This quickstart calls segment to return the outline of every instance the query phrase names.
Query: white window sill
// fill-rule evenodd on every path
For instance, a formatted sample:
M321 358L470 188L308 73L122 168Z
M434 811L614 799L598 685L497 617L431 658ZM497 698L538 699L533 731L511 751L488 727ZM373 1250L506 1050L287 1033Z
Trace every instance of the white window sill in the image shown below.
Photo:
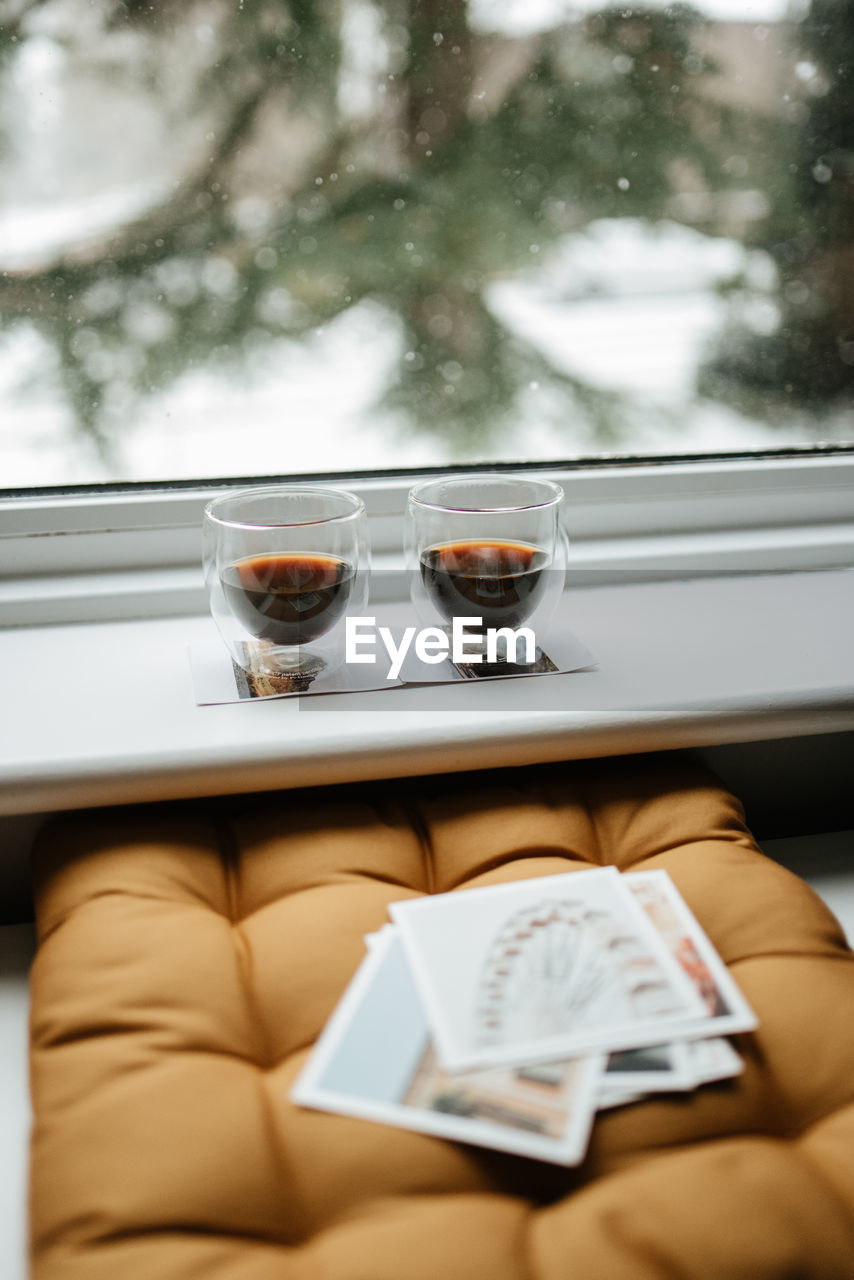
M271 789L854 730L854 572L844 569L802 573L745 575L574 588L569 594L573 630L600 662L597 671L443 689L413 688L382 693L198 707L193 699L186 645L210 633L213 623L203 616L19 627L0 630L0 813L8 814Z

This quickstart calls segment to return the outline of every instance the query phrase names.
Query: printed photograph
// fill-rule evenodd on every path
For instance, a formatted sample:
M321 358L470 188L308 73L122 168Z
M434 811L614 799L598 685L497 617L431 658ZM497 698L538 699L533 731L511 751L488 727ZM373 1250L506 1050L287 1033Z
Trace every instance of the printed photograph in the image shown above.
M604 1060L598 1054L569 1060L451 1074L441 1065L397 929L389 928L371 937L366 957L330 1019L291 1095L296 1103L566 1165L578 1163L584 1156L595 1109L596 1090Z
M500 657L501 651L499 647L499 660L495 662L484 661L479 664L463 663L454 664L457 670L467 679L501 676L543 674L556 672L560 669L545 652L537 646L534 662L529 664L512 661Z
M265 653L273 648L268 641L243 642L242 647L248 670L232 661L233 674L238 694L241 699L276 697L306 693L323 673L321 669L290 674L270 674L265 667Z
M632 1048L674 1039L673 1027L704 1016L704 1006L695 988L614 868L598 868L391 905L390 912L398 925L436 1037L442 1062L452 1070L571 1056L593 1050Z
M626 882L635 898L700 996L707 1016L712 1023L701 1024L699 1030L704 1037L721 1035L750 1030L757 1025L757 1018L711 942L666 872L662 870L627 873Z
M688 1054L684 1042L671 1042L613 1052L608 1055L601 1083L601 1092L606 1093L629 1092L633 1094L639 1090L645 1093L687 1090L695 1085L695 1078L689 1068Z

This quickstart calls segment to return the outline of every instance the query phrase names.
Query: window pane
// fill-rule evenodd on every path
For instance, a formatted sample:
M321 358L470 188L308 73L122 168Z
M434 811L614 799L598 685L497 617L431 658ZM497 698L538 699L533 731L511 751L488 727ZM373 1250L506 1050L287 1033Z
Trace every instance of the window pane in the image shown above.
M346 470L470 461L764 449L854 439L854 5L831 0L698 0L696 5L603 6L591 0L221 0L123 0L4 0L0 41L0 395L0 484L6 486Z

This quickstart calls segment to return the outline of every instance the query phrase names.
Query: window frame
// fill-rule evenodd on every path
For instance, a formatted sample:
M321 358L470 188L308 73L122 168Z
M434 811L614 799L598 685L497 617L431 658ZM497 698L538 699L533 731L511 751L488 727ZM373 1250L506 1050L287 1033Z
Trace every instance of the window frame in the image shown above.
M0 494L0 626L192 613L206 608L201 577L201 519L205 502L224 489L284 481L352 488L367 504L374 564L392 569L401 565L401 526L409 486L422 476L478 470L533 473L557 480L566 492L565 515L572 567L606 578L732 570L771 571L854 566L854 445L745 454L642 459L602 458L546 463L464 465L413 470L313 476L249 477L145 485L105 486Z

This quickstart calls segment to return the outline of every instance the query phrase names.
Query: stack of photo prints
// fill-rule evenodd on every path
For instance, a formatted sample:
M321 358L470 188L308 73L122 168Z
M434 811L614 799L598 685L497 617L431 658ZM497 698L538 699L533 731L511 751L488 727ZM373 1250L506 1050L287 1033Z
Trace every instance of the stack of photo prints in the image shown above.
M332 1015L291 1095L297 1103L566 1165L582 1161L597 1111L735 1076L742 1069L742 1060L725 1036L754 1029L757 1019L667 873L659 870L622 873L610 866L391 903L391 922L366 938L367 954Z

